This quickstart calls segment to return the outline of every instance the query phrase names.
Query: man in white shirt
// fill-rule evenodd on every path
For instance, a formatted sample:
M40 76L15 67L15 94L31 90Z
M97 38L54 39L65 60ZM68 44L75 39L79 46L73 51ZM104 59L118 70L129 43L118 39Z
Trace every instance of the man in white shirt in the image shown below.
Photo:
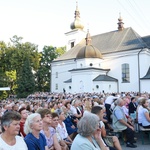
M115 99L119 98L114 96L116 95L113 93L113 94L107 97L105 101L106 115L109 123L111 123L112 122L111 115L112 114L110 110L111 106Z

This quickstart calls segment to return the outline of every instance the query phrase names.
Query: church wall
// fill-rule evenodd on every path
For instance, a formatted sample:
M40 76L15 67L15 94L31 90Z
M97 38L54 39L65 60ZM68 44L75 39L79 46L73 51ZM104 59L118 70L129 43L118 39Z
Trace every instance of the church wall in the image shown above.
M84 59L78 59L77 62L77 68L91 67L101 68L101 62L102 60L101 59L93 58L88 58ZM92 66L89 65L92 64Z
M146 52L141 52L139 56L140 68L140 78L141 78L146 75L147 72L149 67L150 67L150 53L148 53L145 51Z
M146 92L150 93L150 80L143 80L139 81L141 82L141 92L144 93L142 92Z
M94 92L99 91L96 88L96 86L93 81L93 79L97 77L97 76L101 74L105 74L105 72L101 70L98 70L90 69L88 70L83 70L72 72L72 90L73 94L75 92ZM100 82L97 83L100 84ZM114 84L113 82L112 86ZM113 88L116 89L116 88L117 87ZM105 87L103 88L106 89ZM105 84L103 85L105 86Z
M89 67L90 62L91 62L95 65L91 66L94 67L105 69L110 69L110 70L107 75L108 75L117 79L118 79L118 86L119 92L123 92L134 91L138 92L139 91L139 87L138 60L138 53L133 52L127 54L125 53L121 55L122 54L116 54L116 56L113 56L109 55L109 57L105 57L104 60L94 59L96 60L90 59L80 59L75 61L73 60L56 62L52 63L52 76L51 91L56 92L62 92L64 87L66 90L66 92L71 92L71 93L84 91L85 92L98 92L104 90L108 92L116 92L118 91L116 85L116 83L104 83L103 87L100 87L103 85L98 84L100 88L98 89L96 88L96 84L92 82L94 78L98 76L100 74L105 74L105 72L98 70L84 70L76 72L68 72L68 70L76 69L76 68ZM141 78L146 75L147 72L150 65L150 57L149 53L141 52L139 56L140 64L140 78ZM122 80L122 72L121 65L125 63L128 63L130 67L130 82L128 83L123 83ZM147 83L145 87L144 81L141 81L141 92L146 90L148 85ZM72 83L65 83L63 82L69 79L72 78ZM58 78L56 78L56 72L58 72ZM58 88L56 91L56 84L58 84ZM81 67L81 63L84 65Z
M66 49L67 51L71 49L71 42L74 42L74 46L80 42L83 38L85 38L86 33L84 31L80 30L73 30L67 33L66 34L66 41L67 41L66 45Z
M150 66L150 51L149 53L145 51L146 52L141 53L140 56L140 78L144 77L146 74ZM140 88L141 92L146 92L150 93L150 79L148 80L140 80L140 86L141 84Z
M96 92L100 93L101 92L102 93L104 89L105 94L106 93L109 92L107 93L117 92L118 91L117 86L117 82L105 81L94 81L93 86L93 91ZM100 88L97 88L97 84L98 86Z
M104 59L105 63L103 65L104 67L112 69L108 72L108 75L117 79L118 79L119 91L119 92L138 91L139 91L138 76L138 63L137 58L138 60L137 54L131 54L133 55L129 54L130 55L123 54L125 55L120 56L122 55L116 55L116 58L113 57L112 60L110 57L107 61L105 60ZM130 78L130 82L124 83L122 81L122 64L123 64L125 63L129 64Z
M65 83L63 82L71 78L71 73L67 70L70 70L74 68L76 68L76 62L75 64L74 60L70 60L72 61L67 61L53 62L51 68L52 68L51 72L52 70L51 81L51 91L54 92L62 92L63 90L64 87L65 89ZM56 78L56 72L58 72L58 78ZM56 84L58 84L58 88L56 91Z
M65 89L67 93L72 93L72 82L68 83L65 83Z
M73 93L78 92L76 93L85 92L91 92L92 87L92 83L91 74L92 76L91 72L87 71L78 71L80 72L76 72L72 73L72 91Z

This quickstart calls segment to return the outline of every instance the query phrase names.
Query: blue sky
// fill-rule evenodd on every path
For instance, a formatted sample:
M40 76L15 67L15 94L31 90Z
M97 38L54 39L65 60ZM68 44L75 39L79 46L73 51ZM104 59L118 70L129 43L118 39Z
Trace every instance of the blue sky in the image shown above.
M74 13L76 6L76 0L0 0L0 19L1 17L0 26L0 40L8 42L10 38L14 35L23 37L24 42L28 41L38 45L40 49L45 45L50 45L58 47L65 45L65 37L64 33L70 31L70 25L74 20ZM81 19L85 26L85 32L89 28L91 35L94 35L115 30L117 29L117 25L119 14L120 11L124 23L124 27L132 27L136 32L142 36L150 35L150 20L149 16L150 12L149 5L150 7L150 0L78 0L78 6L80 13Z

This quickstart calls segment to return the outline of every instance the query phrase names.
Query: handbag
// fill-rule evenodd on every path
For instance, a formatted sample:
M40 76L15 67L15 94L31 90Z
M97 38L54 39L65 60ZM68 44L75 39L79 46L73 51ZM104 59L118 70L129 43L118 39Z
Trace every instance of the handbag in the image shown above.
M112 136L107 136L103 138L104 141L106 145L110 147L114 147L114 145L113 141Z

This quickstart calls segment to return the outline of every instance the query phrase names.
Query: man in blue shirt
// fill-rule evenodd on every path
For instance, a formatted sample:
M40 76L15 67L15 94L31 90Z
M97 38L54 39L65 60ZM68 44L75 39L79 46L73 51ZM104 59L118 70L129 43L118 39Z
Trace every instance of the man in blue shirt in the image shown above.
M124 132L126 137L126 141L127 145L125 146L134 148L137 147L137 146L132 143L135 143L134 136L134 127L130 124L129 124L124 112L122 108L123 104L124 106L125 101L123 99L119 98L117 101L117 105L113 111L113 127L118 130L120 130Z

